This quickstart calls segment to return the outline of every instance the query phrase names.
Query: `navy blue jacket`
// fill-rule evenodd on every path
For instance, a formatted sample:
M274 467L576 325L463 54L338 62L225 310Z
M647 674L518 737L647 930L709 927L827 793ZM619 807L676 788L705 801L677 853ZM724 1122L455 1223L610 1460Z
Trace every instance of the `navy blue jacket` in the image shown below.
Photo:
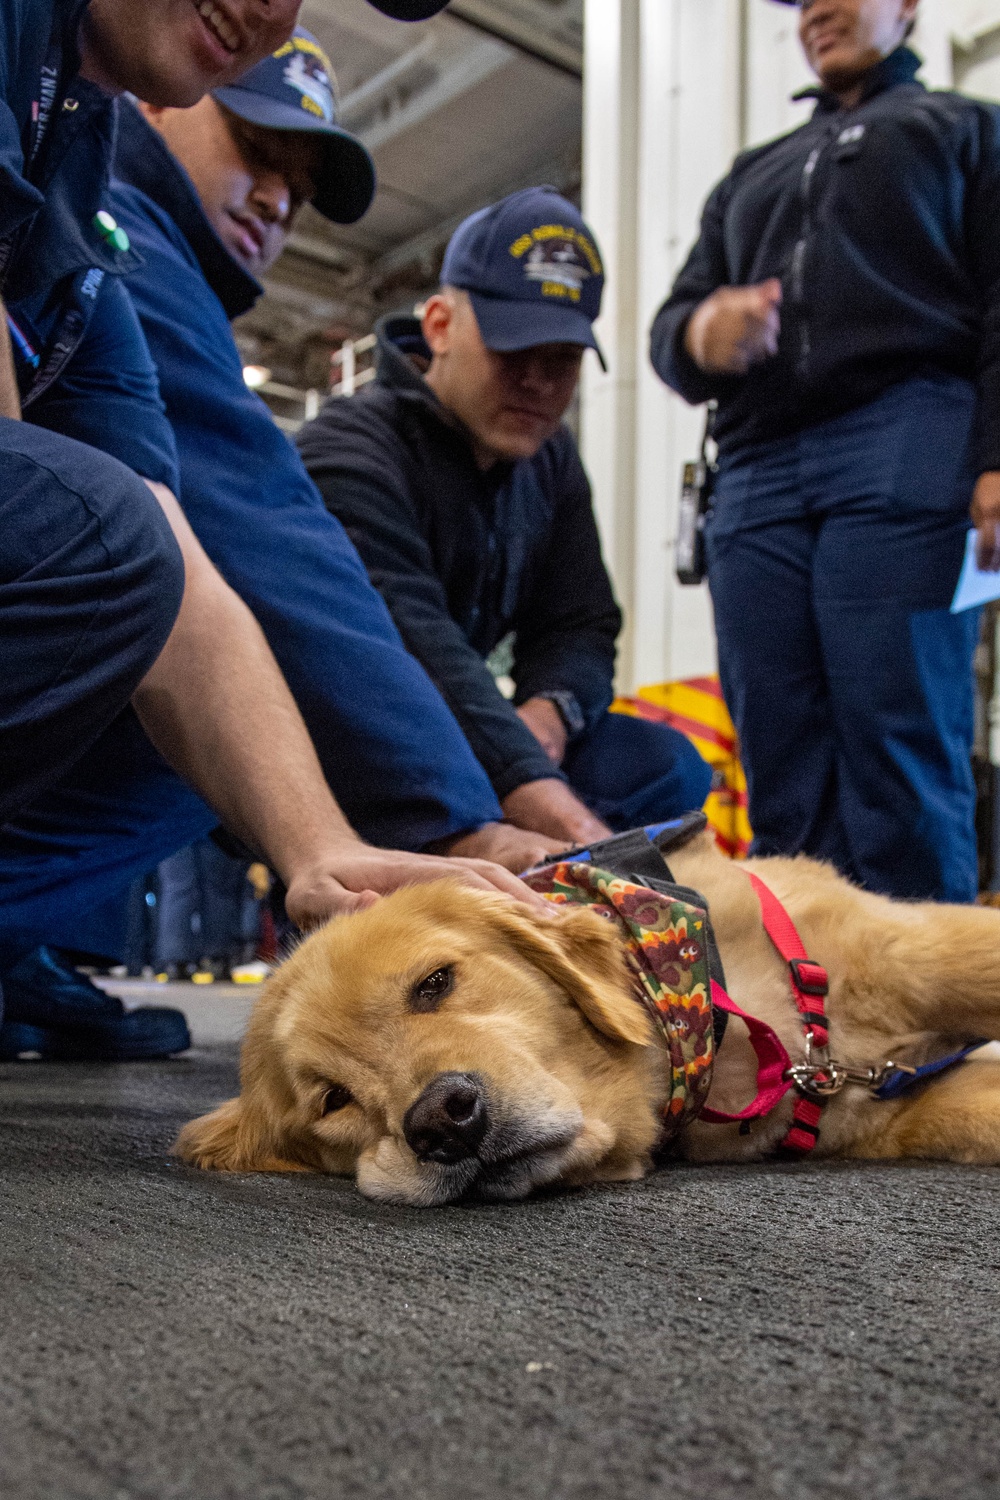
M177 443L180 466L179 498L194 530L218 569L257 615L306 721L331 786L353 825L373 843L412 849L501 817L498 803L458 726L418 663L409 655L341 525L327 512L292 445L278 429L264 403L246 387L229 320L250 307L262 290L228 253L205 218L192 183L158 135L131 105L122 106L112 209L143 258L128 284L159 374L160 389Z
M616 639L622 621L602 559L589 485L571 435L564 427L531 458L479 471L467 435L438 402L405 352L420 349L428 357L416 320L397 317L380 325L378 379L351 400L333 399L299 435L300 451L329 508L343 521L408 645L440 688L501 799L524 782L555 774L546 754L496 686L484 659L513 631L515 704L549 691L569 692L577 701L587 727L593 726L611 703Z
M94 225L97 211L106 208L117 113L116 102L79 76L78 30L88 0L4 0L0 21L0 289L7 307L15 364L26 419L102 449L148 477L176 487L176 454L158 396L156 377L135 313L119 279L139 263L135 254L110 249Z
M920 372L945 371L978 383L980 398L979 468L1000 470L1000 108L952 93L927 91L915 78L920 59L903 47L870 72L864 101L848 112L821 90L811 122L790 134L740 156L705 208L699 240L653 325L651 345L653 364L664 380L693 404L718 398L716 436L724 450L784 435L874 399L892 384ZM785 288L779 354L741 378L703 375L682 347L689 317L701 301L721 286L757 283L779 277Z

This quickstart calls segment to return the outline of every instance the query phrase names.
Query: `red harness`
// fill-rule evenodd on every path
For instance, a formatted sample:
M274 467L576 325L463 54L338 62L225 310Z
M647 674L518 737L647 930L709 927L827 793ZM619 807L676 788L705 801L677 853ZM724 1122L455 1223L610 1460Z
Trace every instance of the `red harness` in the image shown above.
M788 1080L797 1090L792 1126L781 1144L782 1151L804 1156L813 1150L818 1140L820 1120L825 1103L822 1086L833 1077L824 1070L829 1061L829 1035L825 1007L829 984L826 968L810 959L792 920L780 901L755 874L747 873L760 903L764 927L773 945L788 966L791 985L805 1033L806 1057L804 1068L789 1067Z
M737 1115L705 1108L699 1118L709 1123L745 1123L768 1114L793 1087L797 1092L792 1125L778 1149L802 1157L813 1150L819 1137L819 1125L827 1094L835 1093L838 1085L829 1060L829 1035L824 1003L829 989L827 970L809 958L794 923L778 898L756 875L747 872L760 904L764 927L773 945L788 966L791 985L805 1033L806 1053L805 1063L793 1065L781 1041L770 1027L743 1012L718 986L713 985L712 1004L741 1017L749 1027L751 1042L758 1058L758 1093L753 1102Z
M735 1115L703 1106L696 1114L707 1123L737 1123L747 1132L752 1121L769 1115L793 1088L796 1092L792 1123L779 1147L786 1155L807 1156L818 1143L823 1107L847 1085L864 1086L875 1099L894 1100L907 1089L953 1067L983 1043L973 1039L954 1052L913 1066L889 1061L879 1066L857 1069L831 1059L825 1003L829 987L827 970L808 956L793 921L778 898L757 875L746 871L759 903L765 932L788 967L790 984L804 1029L805 1059L793 1064L780 1038L766 1022L744 1012L706 972L701 983L702 1003L710 984L712 1008L738 1016L745 1024L758 1061L757 1095L749 1105ZM682 907L693 893L675 885L657 838L668 828L699 831L705 826L703 814L692 814L676 823L622 834L591 850L577 851L581 863L596 868L597 887L604 890L602 882L622 883L627 900L657 892L664 873L678 895ZM533 887L548 895L559 887L552 882L566 862L528 873ZM629 928L644 950L648 934L652 952L658 941L655 928L644 929L640 911ZM711 1052L695 1047L695 1059L711 1058ZM683 1033L691 1034L689 1017L681 1016ZM569 880L564 890L571 896L579 881ZM657 1012L665 1009L657 990L655 1000ZM660 975L654 963L640 966ZM604 855L614 856L601 868ZM706 1085L711 1073L702 1070ZM689 1003L681 997L681 1010Z

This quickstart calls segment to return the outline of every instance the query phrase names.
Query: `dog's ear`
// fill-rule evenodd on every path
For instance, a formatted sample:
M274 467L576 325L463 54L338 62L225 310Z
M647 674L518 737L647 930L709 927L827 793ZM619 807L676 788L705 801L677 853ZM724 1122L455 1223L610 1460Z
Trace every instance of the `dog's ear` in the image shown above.
M284 1172L309 1170L304 1164L278 1156L267 1139L264 1131L254 1124L252 1114L242 1097L229 1100L210 1113L190 1122L182 1128L172 1149L172 1153L188 1163L203 1169L233 1172Z
M633 998L633 982L620 939L613 926L595 913L583 909L562 911L554 920L542 921L517 908L503 911L500 922L511 945L550 978L564 991L596 1029L613 1039L645 1046L651 1044L650 1026L644 1007Z

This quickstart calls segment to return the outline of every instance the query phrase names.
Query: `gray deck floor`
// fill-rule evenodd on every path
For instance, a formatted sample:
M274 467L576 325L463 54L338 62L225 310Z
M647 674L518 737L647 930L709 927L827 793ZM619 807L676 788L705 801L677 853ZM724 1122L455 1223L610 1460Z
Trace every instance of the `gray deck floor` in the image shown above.
M781 1166L752 1169L673 1169L639 1185L561 1196L516 1206L420 1212L372 1206L347 1183L310 1177L220 1177L190 1172L165 1154L178 1124L234 1091L237 1035L254 991L182 987L173 992L192 1012L197 1048L179 1062L111 1067L23 1064L0 1066L0 1481L2 1500L331 1500L476 1500L480 1497L669 1497L674 1500L736 1500L740 1497L978 1500L1000 1495L1000 1177L990 1171L919 1165Z

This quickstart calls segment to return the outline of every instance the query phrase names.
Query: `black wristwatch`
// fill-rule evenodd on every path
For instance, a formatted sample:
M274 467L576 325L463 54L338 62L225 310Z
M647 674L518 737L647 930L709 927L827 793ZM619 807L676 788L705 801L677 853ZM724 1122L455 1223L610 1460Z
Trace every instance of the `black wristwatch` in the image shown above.
M571 692L563 690L552 690L538 693L533 696L552 702L558 711L570 738L582 732L586 726L584 717L577 700Z

